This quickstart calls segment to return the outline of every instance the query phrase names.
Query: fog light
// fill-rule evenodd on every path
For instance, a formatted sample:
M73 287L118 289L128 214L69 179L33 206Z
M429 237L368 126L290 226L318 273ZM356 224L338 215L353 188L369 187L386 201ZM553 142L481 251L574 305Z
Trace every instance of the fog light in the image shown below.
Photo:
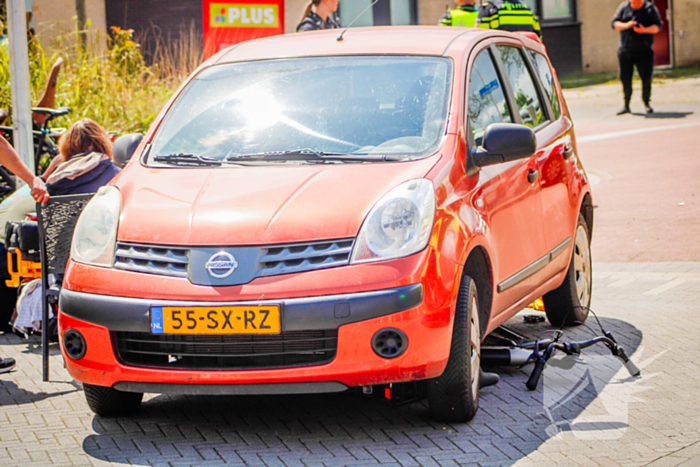
M403 354L407 348L408 344L407 336L401 330L393 328L386 328L376 332L372 339L372 349L381 357L390 359L395 358Z
M68 329L63 336L63 346L66 353L72 360L78 360L84 357L87 349L85 340L81 333L74 329Z

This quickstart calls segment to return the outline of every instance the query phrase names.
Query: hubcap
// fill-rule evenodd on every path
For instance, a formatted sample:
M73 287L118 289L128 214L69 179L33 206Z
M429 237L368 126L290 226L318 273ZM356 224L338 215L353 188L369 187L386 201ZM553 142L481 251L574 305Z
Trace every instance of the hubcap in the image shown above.
M592 277L591 259L590 251L587 232L583 226L578 226L575 237L574 252L574 266L576 289L577 296L580 305L589 306L590 302Z
M472 298L470 321L470 362L472 393L474 400L476 400L479 388L480 353L480 333L478 307L476 297Z

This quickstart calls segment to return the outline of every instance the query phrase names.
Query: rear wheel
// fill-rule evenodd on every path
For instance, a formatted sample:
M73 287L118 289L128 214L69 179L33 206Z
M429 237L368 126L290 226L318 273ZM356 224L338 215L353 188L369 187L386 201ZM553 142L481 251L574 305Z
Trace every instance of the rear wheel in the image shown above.
M543 296L545 312L550 323L555 327L568 326L584 322L587 318L591 299L592 281L592 268L589 235L586 220L580 214L575 234L572 256L565 280L561 286Z
M428 396L430 415L434 420L450 422L467 422L474 417L478 409L478 399L480 368L480 334L477 291L475 282L468 276L464 276L461 283L456 306L454 325L449 359L445 370L442 375L428 382Z
M102 416L108 416L127 415L138 411L143 397L143 393L133 393L120 391L109 387L99 386L87 384L83 384L84 391L88 405L93 412Z

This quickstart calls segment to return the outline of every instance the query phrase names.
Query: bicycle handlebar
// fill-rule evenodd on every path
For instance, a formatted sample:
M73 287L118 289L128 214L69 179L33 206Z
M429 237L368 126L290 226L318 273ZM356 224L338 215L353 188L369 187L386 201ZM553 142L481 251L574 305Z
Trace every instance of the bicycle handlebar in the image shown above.
M536 389L547 361L553 354L555 349L560 350L568 355L579 355L582 349L589 347L598 343L604 343L610 350L613 355L619 357L623 362L625 367L632 377L639 376L641 372L639 368L630 360L623 348L619 346L611 334L606 333L606 336L600 336L586 341L565 343L566 342L551 342L544 352L534 351L531 357L534 361L535 365L526 384L527 388L532 392Z

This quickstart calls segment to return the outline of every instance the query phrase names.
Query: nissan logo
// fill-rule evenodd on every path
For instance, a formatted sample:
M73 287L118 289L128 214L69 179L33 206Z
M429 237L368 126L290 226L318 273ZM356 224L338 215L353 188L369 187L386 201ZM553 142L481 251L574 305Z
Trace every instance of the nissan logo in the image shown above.
M215 254L209 259L205 265L205 268L213 278L225 278L232 274L239 265L233 256L227 252L222 251Z

